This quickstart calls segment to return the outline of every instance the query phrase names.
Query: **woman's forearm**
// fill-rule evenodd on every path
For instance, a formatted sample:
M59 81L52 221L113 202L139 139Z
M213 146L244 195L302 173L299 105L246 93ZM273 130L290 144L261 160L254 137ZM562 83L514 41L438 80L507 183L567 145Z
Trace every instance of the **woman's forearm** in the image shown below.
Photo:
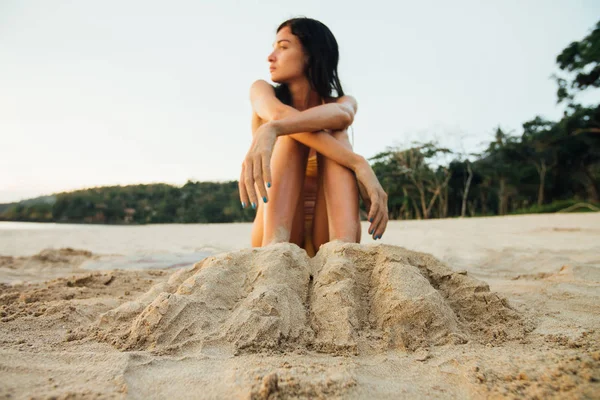
M335 103L330 103L310 108L301 112L291 107L284 108L271 122L276 132L277 136L306 132L314 132L327 129L332 130L342 130L347 128L353 121L353 115L347 109Z
M285 105L273 116L273 120L265 122L277 128L279 123L279 128L285 132L292 131L301 127L318 127L313 130L299 131L288 133L290 137L307 146L314 149L320 154L353 171L366 162L363 157L355 153L341 142L322 129L341 130L348 128L337 121L332 124L333 128L327 126L319 123L319 117L321 122L325 122L329 119L334 119L339 118L340 114L334 109L323 109L322 107L336 104L326 104L301 112L290 106ZM318 112L308 113L308 111L319 109ZM311 121L311 115L318 117ZM343 127L336 129L337 126Z
M318 132L309 132L292 134L290 137L307 146L314 149L322 155L351 170L356 171L358 167L367 162L365 158L353 152L351 148L346 147L342 142L335 138L330 134L324 131L320 131Z

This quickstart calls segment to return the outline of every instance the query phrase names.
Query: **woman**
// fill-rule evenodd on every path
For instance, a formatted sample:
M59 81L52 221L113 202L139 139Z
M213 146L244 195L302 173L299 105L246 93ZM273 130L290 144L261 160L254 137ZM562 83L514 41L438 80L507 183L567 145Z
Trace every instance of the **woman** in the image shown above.
M268 57L272 82L280 84L275 88L261 80L254 82L249 93L253 109L252 122L253 143L243 163L239 186L242 207L249 205L258 208L252 231L252 246L257 247L279 242L292 242L305 249L311 257L321 244L334 240L359 243L361 238L358 197L359 192L367 206L370 234L375 240L382 237L388 222L387 197L367 161L353 152L346 130L352 124L357 108L355 98L344 94L337 72L339 55L337 43L331 31L321 22L307 18L293 18L278 26L273 52ZM258 202L257 191L264 202Z

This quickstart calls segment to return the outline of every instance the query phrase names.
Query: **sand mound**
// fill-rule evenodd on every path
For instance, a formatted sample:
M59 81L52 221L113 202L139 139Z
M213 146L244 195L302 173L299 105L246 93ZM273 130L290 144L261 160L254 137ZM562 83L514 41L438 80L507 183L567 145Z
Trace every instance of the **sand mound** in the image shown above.
M543 279L549 281L553 281L558 282L562 281L567 282L572 282L576 281L585 282L593 285L600 282L600 268L590 265L564 265L554 272L541 272L533 274L520 274L512 278L512 280L520 280L524 279L529 280L539 280Z
M56 263L74 263L74 259L78 259L81 258L86 259L92 257L92 252L85 250L80 250L69 248L63 248L59 249L45 249L33 256L35 260Z
M101 257L85 250L80 250L69 248L63 248L59 249L47 248L32 256L24 257L0 256L0 283L4 283L13 285L20 284L25 282L32 283L68 275L79 271L82 264Z
M45 266L48 264L55 267L57 264L78 265L91 258L93 258L93 254L90 251L67 248L55 249L49 248L41 251L33 256L29 257L0 256L0 267L8 268L13 270L26 268L30 264L35 264L36 267Z
M154 286L142 296L105 313L91 326L76 333L74 338L91 337L109 342L122 350L149 350L164 353L183 348L187 351L275 351L312 349L328 353L365 353L387 349L413 350L431 345L458 344L472 341L490 343L522 338L528 330L520 316L503 297L491 292L487 284L469 276L463 271L454 271L430 255L410 251L396 246L382 245L374 246L333 242L322 246L317 256L311 260L298 246L288 243L228 253L208 258L190 268L176 271L167 281Z

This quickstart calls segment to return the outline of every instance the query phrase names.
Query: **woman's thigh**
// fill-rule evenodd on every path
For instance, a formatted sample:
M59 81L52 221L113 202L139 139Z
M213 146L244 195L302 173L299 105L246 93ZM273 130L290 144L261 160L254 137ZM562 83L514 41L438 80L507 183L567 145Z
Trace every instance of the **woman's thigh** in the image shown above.
M313 239L316 250L322 244L332 240L337 239L348 242L360 242L361 234L360 227L358 189L355 176L352 171L319 154L318 158L319 172L319 181L313 228ZM342 142L347 148L352 149L347 133L343 131L333 132L334 137Z
M321 157L319 154L318 159L318 178L317 193L313 218L313 232L312 237L314 249L318 252L320 246L329 241L329 232L328 219L325 195L323 188L323 171Z

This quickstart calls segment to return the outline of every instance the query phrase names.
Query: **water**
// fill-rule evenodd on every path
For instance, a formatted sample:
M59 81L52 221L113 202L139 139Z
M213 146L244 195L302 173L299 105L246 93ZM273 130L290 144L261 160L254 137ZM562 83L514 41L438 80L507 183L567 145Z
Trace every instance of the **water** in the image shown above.
M125 270L148 269L168 269L181 268L191 266L200 261L214 254L210 252L194 252L192 253L164 253L126 256L112 256L104 257L99 260L90 261L85 263L81 268L92 270L99 270L118 269Z
M31 256L49 248L58 249L67 247L79 250L86 250L103 257L84 264L83 269L139 269L176 268L189 266L211 255L250 247L251 224L164 224L124 226L12 222L0 222L0 255L9 256Z

